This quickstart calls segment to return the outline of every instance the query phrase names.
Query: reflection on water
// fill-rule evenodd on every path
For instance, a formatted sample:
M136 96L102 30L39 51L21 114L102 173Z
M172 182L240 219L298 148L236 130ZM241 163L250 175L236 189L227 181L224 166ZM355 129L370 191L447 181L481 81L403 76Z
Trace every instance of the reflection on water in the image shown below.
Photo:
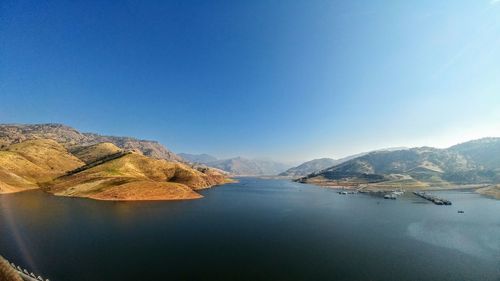
M438 194L453 201L453 206L437 206L409 195L396 200L387 200L362 194L340 196L333 190L279 180L266 180L247 178L237 183L202 191L204 199L173 202L102 202L84 199L54 197L37 191L11 195L0 195L0 253L16 263L34 270L55 281L114 280L379 280L489 280L498 281L500 277L500 202L471 193L449 191ZM458 209L465 210L465 214L457 214Z
M434 221L430 220L416 223L411 223L408 227L408 233L416 239L434 245L458 250L464 253L480 257L492 258L496 256L500 260L500 225L483 225L471 223Z

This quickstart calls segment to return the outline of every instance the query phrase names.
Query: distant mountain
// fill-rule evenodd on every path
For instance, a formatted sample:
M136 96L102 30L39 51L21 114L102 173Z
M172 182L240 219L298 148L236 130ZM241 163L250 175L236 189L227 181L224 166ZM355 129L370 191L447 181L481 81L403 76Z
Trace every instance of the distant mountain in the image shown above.
M449 150L457 152L461 154L469 160L474 162L479 163L486 169L498 169L500 166L500 138L484 138L475 140L463 143L450 147Z
M180 162L181 158L170 152L156 142L138 140L133 138L102 136L94 134L83 134L67 126L52 124L42 125L0 125L0 194L18 192L34 189L39 189L52 194L62 196L83 197L101 200L165 200L194 199L202 197L197 190L228 182L226 175L215 169ZM157 159L161 156L168 158ZM99 142L104 140L112 142Z
M347 161L355 158L363 156L370 152L364 152L338 159L324 158L311 160L301 164L301 165L291 168L284 172L279 174L279 176L282 176L294 178L303 177L315 172L318 172L322 170ZM390 151L403 150L408 148L402 147L395 148L387 148L374 151Z
M285 164L268 160L247 159L240 157L234 158L219 160L212 162L204 163L211 167L217 168L227 172L233 175L246 176L255 176L272 175L276 175L284 171L291 166Z
M8 145L34 139L52 139L68 148L76 146L83 146L101 143L112 143L122 149L129 150L134 150L146 156L158 159L163 159L171 161L182 161L182 159L159 143L155 141L145 140L141 140L129 137L105 136L93 133L82 133L71 127L60 124L48 123L50 124L35 124L31 125L11 124L0 124L0 149Z
M328 185L350 185L369 184L377 186L397 186L401 185L418 187L435 186L443 186L457 184L495 183L500 182L500 138L490 138L465 143L445 149L440 149L425 147L391 151L375 151L315 173L309 174L298 181Z
M194 163L206 164L210 162L213 162L218 160L217 158L211 155L207 154L195 154L181 153L176 154L181 157L185 160L189 162Z
M112 143L121 148L127 150L133 150L142 154L146 156L151 157L155 159L163 159L171 161L182 162L182 158L181 158L174 153L170 151L164 146L157 141L147 140L142 140L130 137L126 137L106 136L90 133L84 133L85 136L89 138L90 142L84 144L87 145L106 142Z
M339 163L338 160L333 159L329 158L322 158L320 159L316 159L303 163L299 166L293 167L279 174L279 176L291 177L293 178L302 177L317 171L319 171L332 166Z

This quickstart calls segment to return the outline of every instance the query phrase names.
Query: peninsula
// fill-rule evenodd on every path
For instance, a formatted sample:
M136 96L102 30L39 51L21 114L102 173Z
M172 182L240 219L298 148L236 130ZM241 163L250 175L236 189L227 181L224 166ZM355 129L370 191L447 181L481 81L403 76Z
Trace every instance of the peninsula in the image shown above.
M100 200L170 200L195 199L203 197L195 191L230 182L229 178L222 171L201 165L190 164L157 142L124 137L103 136L89 133L82 133L70 127L58 124L41 124L39 125L0 125L0 193L10 193L38 189L59 196L82 197Z

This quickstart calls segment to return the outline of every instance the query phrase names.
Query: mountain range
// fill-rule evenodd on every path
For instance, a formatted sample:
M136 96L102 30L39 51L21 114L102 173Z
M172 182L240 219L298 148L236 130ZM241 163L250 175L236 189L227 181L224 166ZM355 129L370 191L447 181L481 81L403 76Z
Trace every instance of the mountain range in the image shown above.
M263 176L276 175L291 167L289 165L271 160L255 159L249 159L241 157L237 157L226 159L217 159L216 157L206 154L196 154L178 153L182 158L190 162L202 164L225 171L230 174L236 176Z
M195 154L181 153L176 154L181 157L185 160L192 163L196 163L205 164L219 160L217 158L211 155L207 154Z
M355 158L363 156L370 152L363 152L356 154L337 159L327 158L314 159L303 163L298 166L290 168L284 172L280 173L279 176L291 178L297 178L306 176L310 174L330 167L347 161ZM376 150L374 151L391 151L407 149L404 147L395 147L393 148L387 148Z
M248 159L240 157L221 159L206 154L198 155L186 154L176 155L158 142L127 137L105 136L92 133L82 133L73 128L59 124L43 124L27 125L8 124L0 126L0 193L6 193L37 189L56 195L82 197L103 200L155 200L192 199L202 197L195 191L230 181L226 174L251 176L278 175L295 178L298 182L329 186L359 186L376 189L404 187L420 189L461 185L491 185L480 190L484 193L498 197L500 186L500 138L484 138L463 143L444 149L428 147L386 149L355 155L340 159L325 158L312 160L292 168L284 164L268 160Z
M31 125L17 124L0 124L0 149L12 143L19 143L25 140L34 139L52 139L66 147L81 146L86 146L105 142L112 143L122 149L135 151L149 157L157 159L164 159L170 161L180 162L183 159L172 152L156 141L146 140L141 140L129 137L106 136L93 133L82 133L71 127L60 124L48 123L50 124L35 124Z
M91 133L81 133L70 127L58 124L41 124L37 125L0 125L0 193L8 193L36 189L40 189L51 194L63 196L82 197L103 200L158 200L193 199L202 197L197 190L228 182L226 175L218 170L186 163L178 156L157 142L125 137L103 136Z
M375 151L310 174L299 179L296 181L321 185L344 186L353 186L366 185L374 188L397 187L403 185L407 188L425 188L433 186L447 186L467 184L491 184L500 182L500 138L485 138L460 144L444 149L428 147L423 147L391 151Z
M328 158L321 158L319 159L314 159L303 163L298 166L289 169L279 174L279 176L294 178L301 177L305 176L314 172L322 170L340 163L339 160Z

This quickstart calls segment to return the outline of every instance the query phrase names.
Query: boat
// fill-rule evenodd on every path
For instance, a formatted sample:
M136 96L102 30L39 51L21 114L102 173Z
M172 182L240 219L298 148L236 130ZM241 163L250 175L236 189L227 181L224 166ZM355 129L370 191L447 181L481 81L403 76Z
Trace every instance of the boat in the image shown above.
M464 211L462 210L458 210L458 213L464 213Z
M401 185L400 184L399 190L393 190L392 193L393 194L397 196L401 196L405 194L404 193L405 191L403 190Z
M342 195L346 195L349 194L345 191L339 191L341 192L337 192Z
M390 199L395 200L397 197L393 194L386 194L385 196L384 194L384 199Z

